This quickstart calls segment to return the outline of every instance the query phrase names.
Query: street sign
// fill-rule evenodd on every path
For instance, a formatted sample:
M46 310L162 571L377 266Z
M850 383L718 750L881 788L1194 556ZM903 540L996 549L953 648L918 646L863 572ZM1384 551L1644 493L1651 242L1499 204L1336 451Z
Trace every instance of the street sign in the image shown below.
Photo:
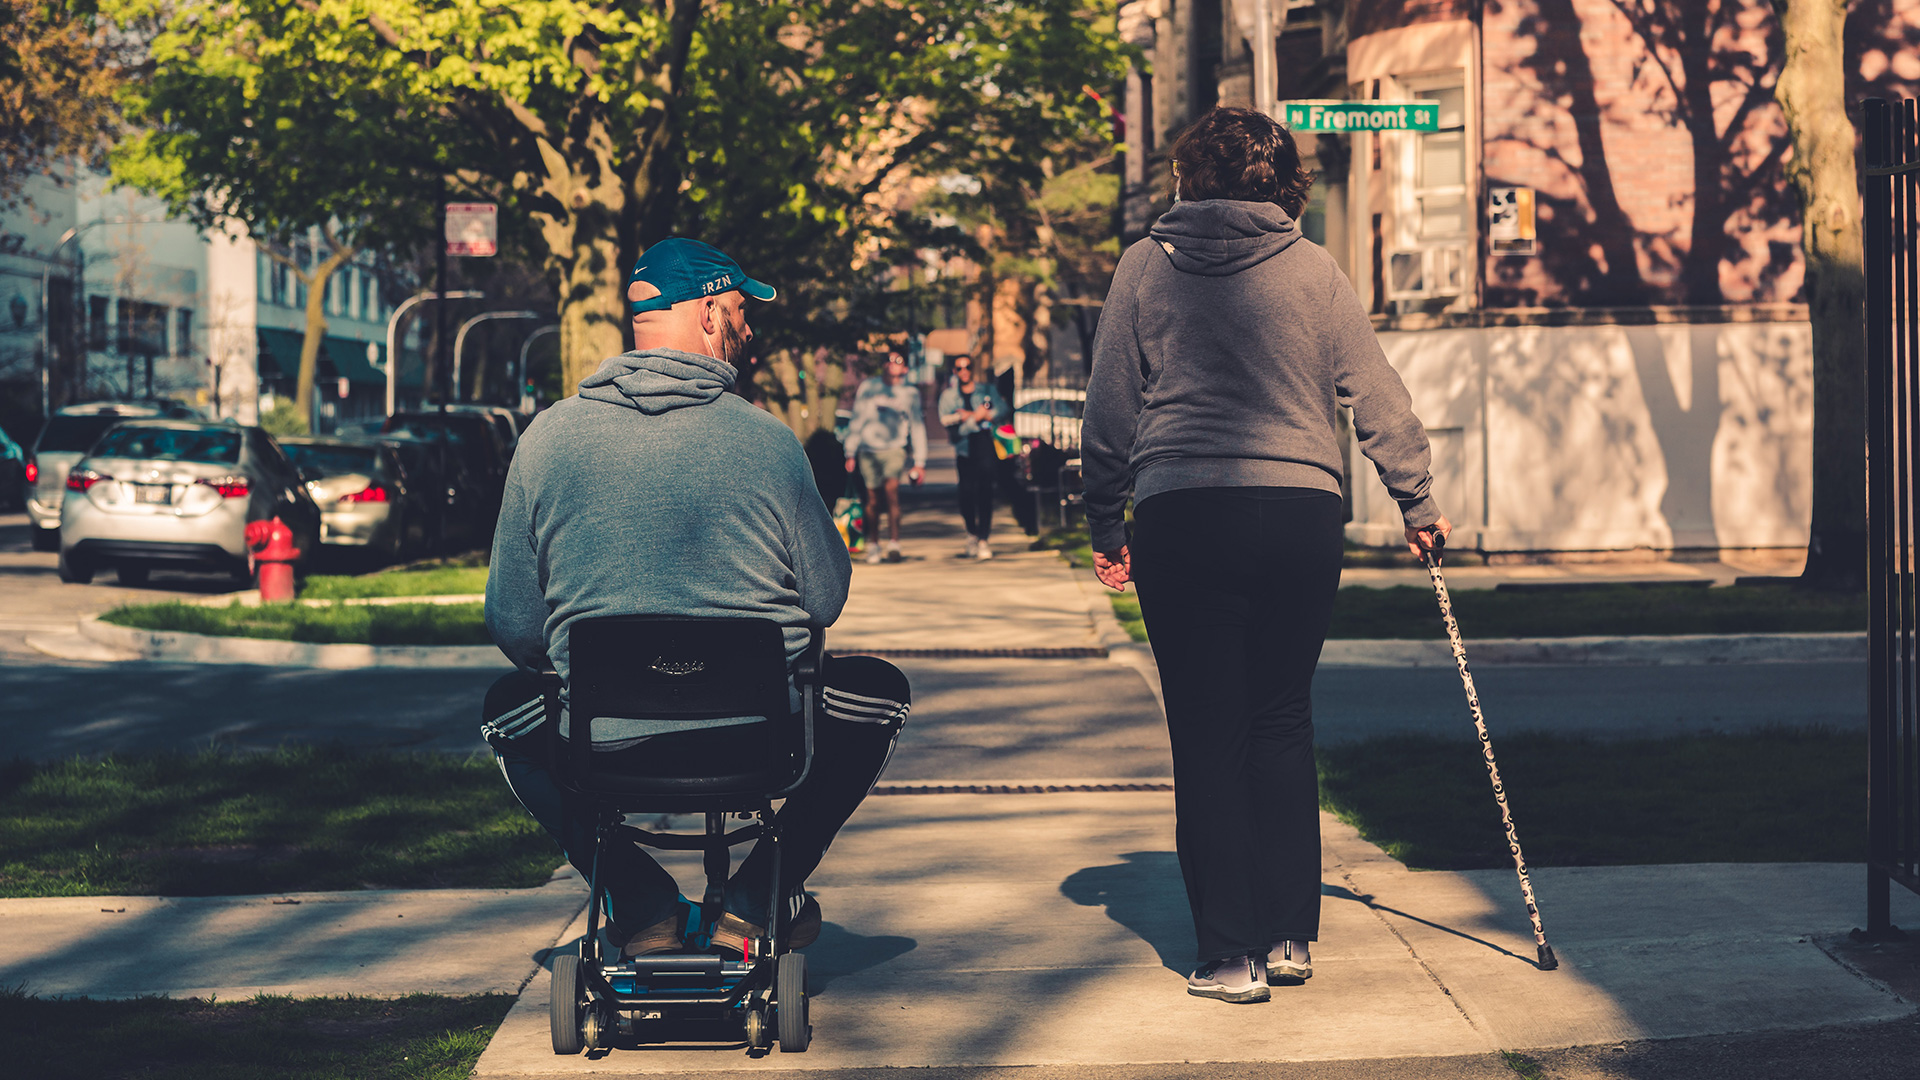
M1535 255L1537 237L1534 188L1502 186L1488 188L1488 236L1492 253L1498 255Z
M1439 130L1440 102L1435 100L1377 101L1349 101L1328 99L1280 102L1281 122L1292 131L1347 133L1393 131L1433 132Z
M453 256L494 256L497 252L497 205L492 203L448 203L445 208L445 224L446 254Z

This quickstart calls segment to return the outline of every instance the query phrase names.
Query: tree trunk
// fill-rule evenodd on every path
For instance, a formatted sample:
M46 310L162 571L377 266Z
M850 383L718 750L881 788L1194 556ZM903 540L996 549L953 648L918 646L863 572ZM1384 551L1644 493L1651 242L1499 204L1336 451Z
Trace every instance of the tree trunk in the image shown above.
M305 322L301 353L296 382L295 405L299 430L310 431L313 411L314 389L318 358L328 326L325 315L326 286L332 275L355 254L355 249L348 247L335 247L329 256L314 266L310 271L300 266L296 261L269 250L270 257L288 266L306 289Z
M1860 203L1855 164L1855 130L1846 113L1842 32L1847 0L1785 0L1779 5L1787 57L1775 93L1787 120L1795 151L1785 167L1800 201L1813 346L1813 492L1809 552L1803 583L1826 588L1859 590L1866 584L1864 298Z

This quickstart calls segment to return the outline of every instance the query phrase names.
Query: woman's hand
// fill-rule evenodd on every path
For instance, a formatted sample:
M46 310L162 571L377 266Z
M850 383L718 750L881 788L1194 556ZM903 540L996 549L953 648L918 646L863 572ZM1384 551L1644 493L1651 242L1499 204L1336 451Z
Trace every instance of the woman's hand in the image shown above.
M1443 546L1452 529L1450 522L1443 516L1432 524L1420 529L1409 527L1404 529L1409 549L1416 558L1422 558L1428 552L1438 552Z
M1102 583L1116 591L1125 591L1125 587L1131 579L1131 568L1129 548L1123 544L1116 552L1110 553L1094 552L1093 556L1095 575Z

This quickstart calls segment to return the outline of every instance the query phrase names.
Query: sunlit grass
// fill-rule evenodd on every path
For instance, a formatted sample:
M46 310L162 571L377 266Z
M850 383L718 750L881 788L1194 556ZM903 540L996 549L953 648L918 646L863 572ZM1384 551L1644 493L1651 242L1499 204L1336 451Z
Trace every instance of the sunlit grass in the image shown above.
M100 618L106 622L138 629L321 643L351 643L385 645L491 645L484 623L483 603L443 604L339 605L266 604L250 607L235 603L223 608L175 602L117 607Z
M0 770L0 896L113 895L220 895L390 887L533 887L545 882L562 857L557 847L517 803L490 757L364 753L326 747L298 747L265 754L161 754L35 764L16 762Z
M356 576L314 576L307 579L300 592L302 599L332 599L392 596L469 595L484 593L488 576L487 567L436 566L422 569L401 569Z

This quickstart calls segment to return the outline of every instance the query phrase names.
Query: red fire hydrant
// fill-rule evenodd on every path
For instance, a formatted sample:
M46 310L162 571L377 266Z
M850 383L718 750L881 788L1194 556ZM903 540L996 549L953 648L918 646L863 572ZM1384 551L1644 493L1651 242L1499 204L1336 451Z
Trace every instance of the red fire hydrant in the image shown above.
M292 563L300 558L301 552L293 546L293 533L285 523L277 517L270 520L259 520L248 523L245 532L245 540L253 555L262 602L286 602L294 599L294 577Z

